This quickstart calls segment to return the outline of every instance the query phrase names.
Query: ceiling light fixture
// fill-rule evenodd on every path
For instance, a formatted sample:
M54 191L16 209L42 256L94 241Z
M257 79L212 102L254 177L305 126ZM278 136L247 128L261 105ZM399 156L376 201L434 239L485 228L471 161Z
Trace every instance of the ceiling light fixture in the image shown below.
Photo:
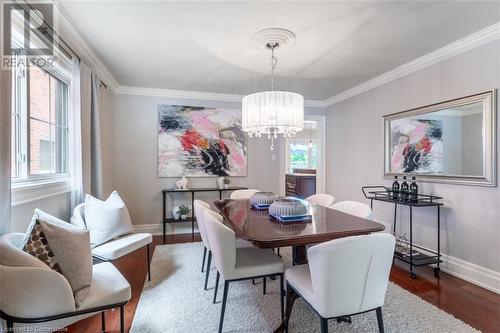
M304 128L304 99L302 95L296 93L285 91L274 91L274 72L278 62L275 52L276 48L281 48L295 40L295 35L288 30L276 28L260 30L252 38L255 44L259 46L263 46L271 52L271 90L256 93L245 96L242 101L242 130L248 133L250 137L254 136L259 137L266 134L271 141L270 149L274 151L274 140L278 138L278 134L282 134L285 137L292 137Z

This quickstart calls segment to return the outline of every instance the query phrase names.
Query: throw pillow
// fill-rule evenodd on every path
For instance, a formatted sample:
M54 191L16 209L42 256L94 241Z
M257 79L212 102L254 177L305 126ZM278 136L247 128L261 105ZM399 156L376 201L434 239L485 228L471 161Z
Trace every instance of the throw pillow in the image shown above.
M86 195L84 212L85 214L85 221L87 228L90 232L90 239L92 247L95 247L113 239L128 234L133 233L133 226L126 206L121 198L115 190L104 202L90 195Z
M26 252L30 253L44 262L50 267L64 276L68 282L73 292L76 306L80 305L88 293L91 286L93 265L91 252L89 231L74 226L36 208L32 223L26 233L25 242L23 246Z

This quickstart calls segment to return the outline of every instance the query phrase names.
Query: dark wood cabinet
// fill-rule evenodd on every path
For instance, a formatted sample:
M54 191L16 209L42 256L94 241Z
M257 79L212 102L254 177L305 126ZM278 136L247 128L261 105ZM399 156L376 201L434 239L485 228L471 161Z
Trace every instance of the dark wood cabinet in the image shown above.
M312 174L300 174L296 173L294 174L286 174L285 185L285 190L286 196L291 196L301 198L303 199L307 197L316 193L316 175Z

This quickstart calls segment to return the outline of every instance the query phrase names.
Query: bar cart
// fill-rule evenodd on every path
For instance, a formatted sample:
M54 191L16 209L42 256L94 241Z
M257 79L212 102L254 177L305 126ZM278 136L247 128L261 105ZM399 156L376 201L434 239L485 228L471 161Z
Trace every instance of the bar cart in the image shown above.
M434 270L435 277L439 278L441 258L440 245L440 207L444 204L438 201L444 198L438 196L419 194L409 195L400 191L394 191L383 186L365 186L361 188L365 197L370 200L371 207L373 210L373 201L379 201L394 204L394 212L393 231L396 232L397 214L398 205L409 206L409 253L402 253L395 251L394 258L400 260L409 264L410 271L409 273L412 278L416 278L416 274L412 271L414 266L435 265ZM413 208L419 208L422 207L437 207L437 251L430 250L413 244ZM414 254L414 249L417 249L426 253Z

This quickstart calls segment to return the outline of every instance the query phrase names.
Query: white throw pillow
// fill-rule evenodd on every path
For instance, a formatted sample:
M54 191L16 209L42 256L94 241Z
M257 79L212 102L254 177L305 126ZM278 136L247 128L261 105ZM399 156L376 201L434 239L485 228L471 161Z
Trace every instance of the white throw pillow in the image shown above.
M123 235L133 233L133 226L127 209L123 201L115 190L104 202L88 194L86 195L84 212L85 216L85 223L90 233L90 239L92 248Z

